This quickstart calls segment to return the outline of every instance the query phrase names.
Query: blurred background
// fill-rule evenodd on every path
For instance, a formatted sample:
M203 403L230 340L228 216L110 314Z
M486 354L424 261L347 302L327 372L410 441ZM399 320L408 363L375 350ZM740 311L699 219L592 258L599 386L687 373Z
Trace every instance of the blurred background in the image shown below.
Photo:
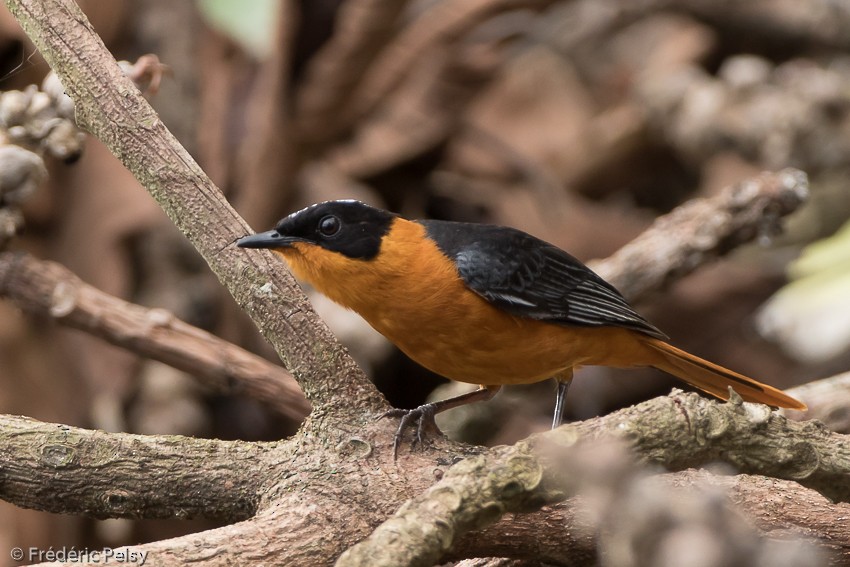
M826 0L674 1L410 0L192 1L80 2L94 26L118 60L154 53L171 69L158 94L149 98L163 120L255 229L265 230L290 211L324 199L355 198L413 217L509 224L554 243L583 260L606 257L647 228L655 218L691 198L705 197L765 169L800 167L811 176L812 200L788 221L785 236L743 248L643 301L636 307L687 350L780 387L789 387L850 369L850 228L841 229L850 215L850 7ZM59 262L99 289L139 304L172 310L178 317L276 361L275 355L150 197L98 142L89 138L80 160L49 162L49 179L24 206L25 232L13 246ZM0 411L89 428L258 440L285 438L299 426L253 400L206 391L189 376L45 320L25 316L12 304L0 300ZM103 522L25 511L0 502L0 547L113 546L159 539L209 527L209 521ZM395 406L410 407L452 394L451 387L406 359L355 316L312 294L315 306ZM554 385L509 388L492 402L465 413L450 412L441 424L449 434L479 443L507 443L550 426ZM584 419L669 391L675 382L658 372L586 368L577 375L568 403L568 419ZM9 91L40 83L48 69L8 12L0 11L0 89Z

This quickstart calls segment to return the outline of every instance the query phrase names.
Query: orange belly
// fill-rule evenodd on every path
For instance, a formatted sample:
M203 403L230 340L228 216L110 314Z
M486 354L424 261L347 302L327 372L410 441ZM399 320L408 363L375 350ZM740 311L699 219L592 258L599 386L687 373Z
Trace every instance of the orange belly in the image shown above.
M455 305L450 314L435 320L424 313L415 319L415 331L397 318L390 323L372 322L373 326L392 341L411 358L430 370L453 380L485 385L521 384L545 380L573 367L584 365L601 365L623 367L641 365L641 360L646 358L645 348L630 330L615 328L571 328L532 320L520 319L498 312L486 312L491 309L462 313Z

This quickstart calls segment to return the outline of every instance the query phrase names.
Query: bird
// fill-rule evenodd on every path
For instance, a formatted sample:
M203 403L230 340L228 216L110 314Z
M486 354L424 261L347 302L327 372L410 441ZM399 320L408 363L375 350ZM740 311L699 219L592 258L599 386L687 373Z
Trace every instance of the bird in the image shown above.
M745 401L805 411L806 405L775 388L698 357L672 345L664 333L631 308L617 289L568 252L518 229L494 225L436 220L408 220L397 214L353 200L335 200L311 205L280 220L273 229L238 239L238 247L270 250L284 259L293 274L345 308L353 310L415 362L447 379L479 385L477 390L410 409L393 409L382 416L401 417L392 446L396 458L406 427L417 424L415 443L424 439L426 427L434 426L434 414L459 406L491 399L503 385L534 383L553 378L557 384L553 428L562 424L566 397L575 369L588 364L621 368L655 367L710 395L728 401L731 387Z

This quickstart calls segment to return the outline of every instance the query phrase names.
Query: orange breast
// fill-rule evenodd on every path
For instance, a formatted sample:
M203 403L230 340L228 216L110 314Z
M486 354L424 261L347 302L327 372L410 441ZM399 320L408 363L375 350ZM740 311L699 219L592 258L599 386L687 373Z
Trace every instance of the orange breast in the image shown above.
M426 235L423 225L397 218L384 240L379 255L370 261L354 260L319 247L300 243L293 248L280 251L298 277L307 281L334 301L354 310L417 363L452 380L487 385L529 383L547 379L563 370L579 365L633 366L642 364L645 349L630 331L617 328L576 328L517 318L496 308L467 288L456 272L455 266Z

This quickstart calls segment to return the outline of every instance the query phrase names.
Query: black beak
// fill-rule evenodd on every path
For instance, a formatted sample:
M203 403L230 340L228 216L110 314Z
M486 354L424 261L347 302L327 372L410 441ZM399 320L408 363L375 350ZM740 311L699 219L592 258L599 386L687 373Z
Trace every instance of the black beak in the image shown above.
M237 246L245 248L252 248L256 249L265 248L278 248L289 247L293 242L304 241L301 238L282 235L275 230L265 232L247 236L240 239L236 242Z

